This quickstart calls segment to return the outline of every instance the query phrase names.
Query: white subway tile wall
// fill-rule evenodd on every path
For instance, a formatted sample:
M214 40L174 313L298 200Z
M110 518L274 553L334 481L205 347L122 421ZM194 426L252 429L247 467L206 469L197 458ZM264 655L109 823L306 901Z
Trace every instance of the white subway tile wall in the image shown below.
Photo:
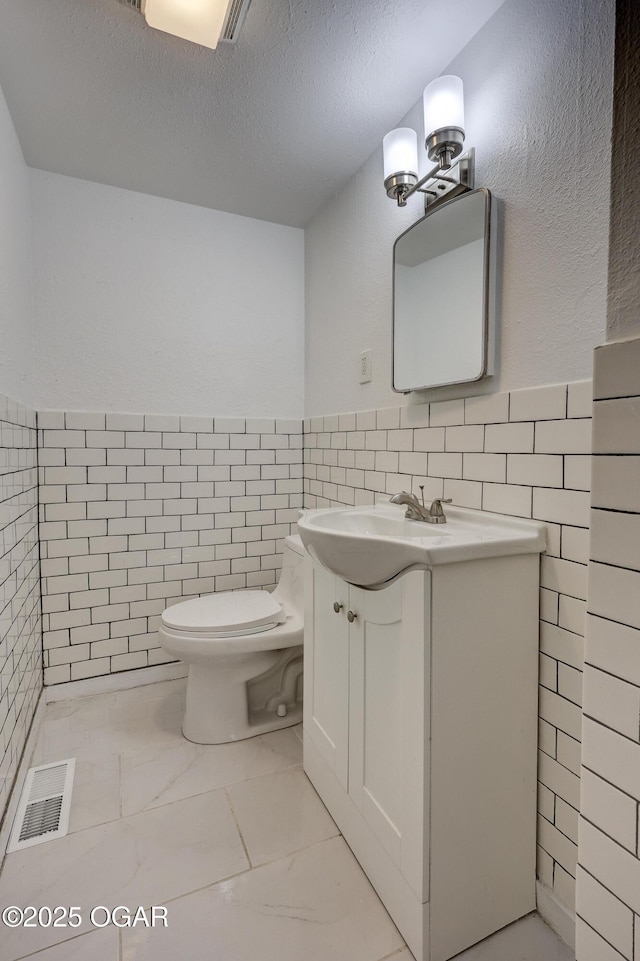
M570 909L574 909L580 779L582 678L586 601L591 429L591 381L587 381L437 403L312 418L305 421L304 503L307 508L352 504L366 505L404 489L419 495L423 484L425 498L451 497L454 504L545 521L549 547L541 562L539 801L538 875Z
M584 737L581 802L576 945L577 961L602 961L608 959L640 961L640 848L639 844L640 768L640 484L640 340L605 345L595 351L593 412L594 422L593 481L587 627L585 650Z
M39 579L37 482L36 413L0 394L0 822L3 815L42 687L42 656Z
M157 629L161 613L167 606L198 595L227 590L273 587L281 564L283 538L294 530L302 500L302 422L296 419L187 417L156 415L47 411L38 413L43 640L46 685L156 665L171 660L158 646Z

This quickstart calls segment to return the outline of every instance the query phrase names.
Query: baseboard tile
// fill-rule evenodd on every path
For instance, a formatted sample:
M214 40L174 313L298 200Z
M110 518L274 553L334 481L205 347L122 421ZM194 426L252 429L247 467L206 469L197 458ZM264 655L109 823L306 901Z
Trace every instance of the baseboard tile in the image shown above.
M569 947L575 948L575 934L576 918L575 913L558 898L554 891L542 882L537 879L536 884L536 897L538 913L545 921Z
M175 662L170 664L160 665L59 684L45 688L45 698L47 703L79 697L130 689L136 687L168 680L186 677L188 673L188 666L180 662Z

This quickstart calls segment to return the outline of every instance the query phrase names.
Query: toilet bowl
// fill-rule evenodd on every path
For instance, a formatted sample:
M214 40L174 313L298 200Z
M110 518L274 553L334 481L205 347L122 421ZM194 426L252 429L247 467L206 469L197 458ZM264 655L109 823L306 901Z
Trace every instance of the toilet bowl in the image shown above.
M285 537L282 570L274 593L260 590L232 591L195 598L169 607L162 614L159 632L160 645L167 653L189 665L185 715L182 729L186 738L197 743L214 744L242 739L296 724L302 720L303 548L299 536Z

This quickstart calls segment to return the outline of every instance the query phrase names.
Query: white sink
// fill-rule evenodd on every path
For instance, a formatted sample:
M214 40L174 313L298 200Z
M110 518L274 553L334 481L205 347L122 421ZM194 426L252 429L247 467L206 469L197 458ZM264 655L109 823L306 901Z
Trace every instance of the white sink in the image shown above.
M303 543L311 555L325 567L351 584L371 589L383 587L407 570L476 559L544 551L546 547L546 532L542 523L487 512L453 507L446 507L447 524L438 525L406 519L404 506L383 503L374 507L354 507L307 510L298 521L298 530Z

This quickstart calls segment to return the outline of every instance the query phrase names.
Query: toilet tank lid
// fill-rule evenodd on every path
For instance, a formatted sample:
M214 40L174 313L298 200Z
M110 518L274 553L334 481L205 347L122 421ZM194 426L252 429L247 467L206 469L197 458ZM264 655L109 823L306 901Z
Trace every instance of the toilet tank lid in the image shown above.
M236 634L251 633L268 629L286 620L286 615L276 598L270 592L259 590L229 591L200 597L179 603L166 609L162 616L162 623L170 629L194 633L227 634L231 633Z

